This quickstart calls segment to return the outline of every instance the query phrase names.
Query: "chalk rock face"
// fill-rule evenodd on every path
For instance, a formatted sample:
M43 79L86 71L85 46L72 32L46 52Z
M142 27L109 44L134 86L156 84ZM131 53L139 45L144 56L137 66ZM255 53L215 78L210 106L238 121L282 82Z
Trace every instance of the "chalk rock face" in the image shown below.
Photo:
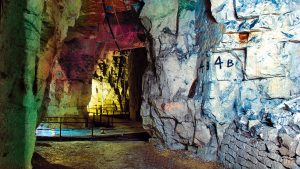
M256 17L261 15L280 14L286 13L294 10L297 9L297 5L299 5L296 0L284 1L259 1L259 2L251 0L249 1L243 0L241 1L235 1L235 8L238 18L247 18Z
M207 34L203 36L198 36L196 30L204 29L200 26L196 27L197 22L195 17L197 12L196 7L201 7L200 25L204 26L206 22L212 22L208 18L203 19L205 9L204 4L196 4L196 1L172 1L168 2L168 7L163 11L158 11L160 7L155 6L146 1L141 16L142 20L146 18L150 19L152 24L151 26L152 43L148 43L148 60L150 63L143 79L143 85L144 99L141 110L144 126L147 130L153 134L153 137L159 140L163 140L162 144L171 149L185 149L185 147L195 145L209 151L210 147L217 147L216 138L215 126L211 124L211 120L203 116L201 112L201 97L198 96L199 85L198 74L201 58L198 54L200 45L207 48L214 46L210 44L216 42L220 38L211 39L205 42L200 40L205 38L209 38ZM225 73L227 78L233 77L242 79L240 73ZM238 51L237 54L228 53L228 58L234 58L240 54ZM225 121L233 117L220 117L216 115L220 121ZM217 25L207 25L215 28L209 34L213 35L216 31ZM229 62L233 69L241 69L241 65L238 64L233 66ZM171 22L164 24L169 18L173 18ZM223 74L223 72L216 72L216 74ZM211 115L218 112L214 111ZM162 2L161 6L165 5ZM200 150L198 152L205 152ZM224 84L223 88L226 88Z
M0 90L1 94L0 100L1 104L0 127L1 131L0 148L1 155L0 160L0 168L6 169L9 168L31 168L31 158L34 151L35 139L35 130L38 122L39 116L46 106L48 95L46 91L50 83L49 77L53 61L60 49L61 42L65 37L69 26L73 25L78 15L81 4L80 0L74 0L40 1L29 0L25 1L1 1L0 23L0 36L1 56L0 60L1 84Z
M201 0L195 1L168 1L168 6L165 11L160 11L161 6L156 8L146 0L141 17L153 38L148 45L150 66L144 76L144 99L141 112L144 120L144 127L168 147L176 149L196 145L199 154L202 158L204 153L210 159L216 159L217 146L221 143L226 129L234 121L241 124L236 126L243 132L247 132L255 138L257 133L266 133L266 128L261 126L271 126L279 129L288 125L298 126L299 122L300 70L299 62L300 58L300 41L299 36L300 28L299 9L300 2L295 0L281 1L239 1L211 0L210 3ZM164 22L175 16L179 16L177 20L172 20L168 25ZM285 132L291 131L289 127L284 127ZM152 14L148 11L157 11ZM189 8L191 4L195 8Z
M145 3L145 7L144 7L140 16L144 22L150 21L152 25L148 25L151 30L151 34L154 38L155 37L159 36L161 31L165 28L169 28L166 30L171 32L169 33L175 33L176 31L176 27L177 21L176 21L178 9L178 0L145 0L144 3Z
M299 97L299 76L295 70L300 68L297 65L299 58L299 34L297 33L300 29L299 24L299 8L300 2L291 0L283 2L275 1L263 1L257 2L247 1L229 1L217 1L212 1L212 14L218 23L222 24L226 27L222 42L214 49L219 53L227 54L228 51L233 51L237 49L244 51L241 62L242 81L238 84L240 94L236 95L237 103L237 114L241 115L250 112L258 116L251 116L251 118L259 118L258 114L264 112L273 117L274 123L279 123L282 121L274 119L281 118L289 119L292 117L290 112L297 112L296 110L292 110L287 107L282 109L278 107L279 105ZM235 10L237 15L233 14Z
M60 89L60 92L57 93L55 98L53 91L56 89L53 89L57 78L63 76L62 71L56 71L61 68L58 63L58 60L61 56L63 49L64 41L67 35L69 28L75 26L75 20L79 17L81 6L81 0L72 1L66 0L61 1L47 1L44 8L43 19L41 42L42 49L40 53L40 57L37 64L37 70L38 83L39 87L44 91L40 93L42 96L41 103L41 107L39 110L39 120L43 117L48 116L48 110L52 111L61 112L58 108L58 104L54 103L59 96L64 94L64 88L63 83L57 81L57 85L56 90ZM61 106L61 109L66 108L65 106ZM57 106L54 110L53 104Z
M56 61L53 69L51 74L52 78L50 85L49 96L51 100L50 101L48 106L47 117L53 117L76 116L83 117L86 113L86 107L88 104L91 96L92 76L94 72L95 63L97 63L97 56L93 55L96 47L93 40L89 40L79 39L76 38L68 41L65 41L61 51L60 56Z
M190 89L196 77L197 69L196 71L197 57L195 49L194 51L195 37L195 33L188 30L193 30L195 20L194 18L194 11L183 10L178 24L176 19L178 11L178 1L172 0L168 1L150 1L145 1L145 5L141 14L141 17L150 19L152 24L151 30L151 34L153 37L154 45L152 46L154 55L148 57L155 57L155 61L151 62L148 70L144 76L144 100L141 111L144 122L144 126L149 129L155 127L156 131L155 136L162 137L170 148L179 149L183 148L184 146L181 142L187 143L193 141L193 115L188 113L189 105L188 96L190 92ZM182 19L184 23L180 23ZM154 73L152 68L155 68ZM150 105L147 104L149 101Z
M221 57L226 57L227 53L231 53L237 49L243 51L241 62L241 69L237 70L241 73L241 79L235 80L231 78L237 86L238 90L234 96L227 95L226 98L235 98L230 101L234 106L235 118L239 119L239 125L236 127L243 132L247 132L251 133L252 137L259 137L266 140L269 130L266 126L276 127L281 132L283 131L293 138L296 143L298 138L294 138L299 132L297 125L299 111L297 107L299 107L299 74L294 71L299 69L298 61L299 59L299 32L300 28L299 9L300 2L291 0L289 1L223 1L217 0L211 2L211 7L212 15L219 24L224 24L225 30L221 42L212 50L212 54L217 52ZM294 156L295 150L289 146L284 146L289 148L281 148L283 156ZM233 164L244 165L238 161L234 161L224 162L227 166L235 168ZM290 167L296 164L291 161L282 162L283 166ZM214 86L225 82L219 80L214 82ZM262 164L269 166L268 162L264 161ZM226 108L224 112L231 109ZM217 106L211 109L218 109ZM276 142L276 138L271 140ZM287 152L283 154L283 149ZM273 138L277 137L276 133ZM229 111L225 114L230 114Z

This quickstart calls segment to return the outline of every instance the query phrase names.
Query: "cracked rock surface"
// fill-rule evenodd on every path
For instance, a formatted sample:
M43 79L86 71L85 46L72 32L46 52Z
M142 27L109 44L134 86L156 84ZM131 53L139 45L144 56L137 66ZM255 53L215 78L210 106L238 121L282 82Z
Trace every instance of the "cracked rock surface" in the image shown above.
M219 158L220 146L223 147L223 140L229 127L234 124L239 131L256 140L263 138L269 129L283 131L293 138L294 142L298 142L299 115L300 111L299 104L300 88L299 63L300 57L299 28L299 2L291 0L285 2L281 1L226 1L220 0L204 1L181 1L169 0L167 6L156 1L146 1L142 14L142 20L150 20L152 24L149 29L152 36L148 45L148 58L150 64L144 76L144 92L142 112L144 126L153 136L152 141L172 149L187 149L208 160L215 160ZM275 162L286 167L296 166L295 145L287 148L285 155L281 154L271 154L272 158L277 155L286 160ZM230 157L226 158L228 152L222 154L225 163L234 168L245 167L252 168L243 160L235 161ZM263 165L265 167L273 167L265 160L254 166ZM195 8L188 8L189 4L193 4ZM272 137L279 136L277 131ZM158 11L151 14L146 11ZM143 24L149 27L148 21ZM159 8L155 7L155 3L159 4ZM237 166L230 165L238 162ZM160 8L167 9L160 12ZM169 24L165 22L172 19Z

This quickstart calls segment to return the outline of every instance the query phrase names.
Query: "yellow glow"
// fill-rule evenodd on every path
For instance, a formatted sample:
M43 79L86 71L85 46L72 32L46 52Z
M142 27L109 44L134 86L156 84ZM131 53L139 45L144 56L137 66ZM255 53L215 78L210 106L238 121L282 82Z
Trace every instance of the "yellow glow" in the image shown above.
M118 88L121 96L122 97L127 94L128 96L128 90L124 93L123 89L125 85L126 84L121 82L120 77L118 77L119 69L119 65L115 64L116 58L114 60L114 57L118 57L120 56L120 52L116 51L109 51L106 55L105 60L99 60L98 63L101 64L105 64L106 66L106 70L104 75L103 69L102 71L98 65L96 68L96 73L99 77L99 79L93 79L92 82L92 90L91 99L87 107L88 112L91 113L99 113L101 108L106 109L111 109L111 107L115 107L112 105L116 105L118 110L121 110L120 105L118 96L115 92L115 90L111 85L110 83L114 83L112 85ZM128 72L125 72L125 75L121 78L128 78Z
M104 80L103 82L98 81L93 79L92 82L92 92L91 99L89 103L87 108L89 113L96 113L98 107L98 111L99 110L101 105L107 105L111 105L114 103L112 102L117 103L118 98L114 91L114 90L110 85L109 83Z

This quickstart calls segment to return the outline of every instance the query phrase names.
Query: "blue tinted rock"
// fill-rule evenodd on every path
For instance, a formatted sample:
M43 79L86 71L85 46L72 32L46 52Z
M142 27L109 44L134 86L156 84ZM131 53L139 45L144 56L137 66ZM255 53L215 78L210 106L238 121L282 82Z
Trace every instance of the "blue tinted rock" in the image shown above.
M255 0L235 0L235 7L237 15L240 18L250 18L257 17L261 15L273 14L277 14L286 13L298 8L299 10L299 1L295 0L285 1L274 0L270 1L262 0L259 1Z

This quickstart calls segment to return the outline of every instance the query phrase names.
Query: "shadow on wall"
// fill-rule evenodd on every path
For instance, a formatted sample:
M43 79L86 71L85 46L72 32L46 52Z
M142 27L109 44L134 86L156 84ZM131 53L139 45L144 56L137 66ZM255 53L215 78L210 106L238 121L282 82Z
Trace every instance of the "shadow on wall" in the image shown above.
M147 53L146 48L140 48L132 50L131 54L129 57L128 72L129 70L129 80L128 78L129 84L129 93L130 97L129 101L130 109L130 119L137 121L142 121L142 116L141 118L140 112L142 101L142 93L143 95L142 86L142 79L148 64L147 57Z
M33 169L73 169L73 168L57 164L52 164L49 162L43 157L39 154L34 152L33 157L32 163Z

